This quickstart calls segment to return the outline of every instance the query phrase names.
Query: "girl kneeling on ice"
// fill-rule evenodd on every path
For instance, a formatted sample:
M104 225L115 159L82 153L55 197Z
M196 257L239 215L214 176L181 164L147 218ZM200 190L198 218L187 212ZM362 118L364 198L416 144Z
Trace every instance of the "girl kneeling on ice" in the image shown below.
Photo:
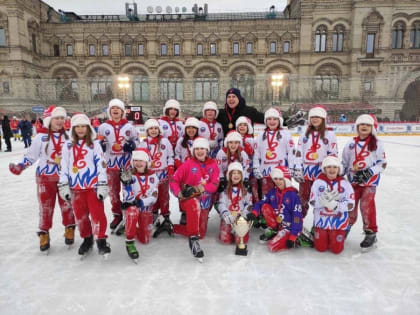
M132 166L131 175L124 179L123 172L120 177L124 185L123 196L123 202L122 206L125 211L125 216L126 220L125 224L126 244L127 252L130 258L137 259L139 255L135 245L135 236L143 244L149 243L152 229L153 219L152 207L156 203L158 195L158 187L159 181L157 176L149 169L151 162L150 155L148 151L144 149L138 149L133 151L131 164Z
M260 236L260 240L264 242L268 241L268 249L273 252L296 247L296 240L302 230L303 224L301 204L299 198L297 190L291 184L291 178L287 168L283 166L277 166L271 170L270 176L274 183L274 187L265 195L263 199L254 205L252 213L248 214L248 219L255 219L261 212L265 219L268 227L265 233Z
M354 192L350 183L340 176L340 162L338 158L334 156L327 156L322 163L322 172L315 181L311 189L310 199L310 203L314 208L314 246L317 250L322 252L330 249L333 253L337 254L341 253L344 248L345 235L349 224L349 212L354 208Z
M232 226L240 216L246 218L252 207L252 195L247 190L243 183L243 179L244 177L242 165L238 162L233 162L228 166L227 177L228 181L226 190L220 194L219 203L219 209L221 220L220 225L219 238L222 243L229 244L234 242L237 246L240 241L239 237L234 235L234 231L232 230ZM249 233L247 233L244 238L244 243L247 244L249 237ZM244 251L241 252L246 256L246 246ZM240 250L235 252L239 254Z
M104 210L104 200L108 194L106 167L103 150L98 140L93 140L97 137L93 128L90 124L90 119L84 114L75 114L71 120L71 140L67 140L63 146L59 185L58 183L60 197L65 200L72 201L73 208L80 234L84 240L79 249L79 255L84 255L89 252L93 245L93 236L95 236L99 254L103 255L107 255L112 251L106 241L107 235L106 236L107 221Z

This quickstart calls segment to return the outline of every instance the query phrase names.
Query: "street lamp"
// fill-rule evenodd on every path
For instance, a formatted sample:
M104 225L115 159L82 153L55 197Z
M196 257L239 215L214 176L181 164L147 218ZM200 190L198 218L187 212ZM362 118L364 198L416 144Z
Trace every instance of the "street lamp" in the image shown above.
M271 77L271 83L273 90L273 97L272 101L273 105L277 102L280 103L280 89L283 85L284 75L283 73L276 73L278 74L273 74Z
M120 90L121 90L123 95L123 99L126 104L128 103L128 90L130 86L130 84L129 77L125 76L120 76L122 77L118 77L118 86Z

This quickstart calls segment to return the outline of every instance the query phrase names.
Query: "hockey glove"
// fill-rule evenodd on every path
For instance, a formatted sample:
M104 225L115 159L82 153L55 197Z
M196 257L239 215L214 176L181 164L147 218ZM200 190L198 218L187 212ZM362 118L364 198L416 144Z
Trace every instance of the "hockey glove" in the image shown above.
M129 185L133 183L132 178L132 174L130 170L128 169L120 169L119 174L120 181L125 185Z
M260 179L264 178L263 177L259 169L260 168L253 168L253 173L255 177L255 178Z
M225 209L225 210L220 213L221 218L223 219L225 223L229 225L234 223L235 222L235 218L233 216L230 211Z
M136 206L141 209L145 208L144 207L144 203L143 200L139 199L137 200L136 201Z
M123 151L127 153L130 153L136 149L136 145L134 141L130 140L128 140L123 146Z
M199 193L194 186L186 185L182 191L182 196L185 198L191 198L197 195L199 195Z
M367 182L373 175L373 172L369 169L364 169L366 170L357 171L354 176L353 181L358 184L362 184Z
M252 193L252 186L250 184L248 179L245 179L243 183L245 188L246 188L249 193Z
M293 172L293 178L297 181L295 182L302 183L304 182L303 170L300 168L296 168L298 169L293 169L292 174Z
M123 202L121 205L121 209L124 210L128 209L128 208L133 206L136 204L129 202Z
M227 185L227 181L225 177L221 177L223 178L220 178L220 180L218 188L218 192L220 193L224 191Z
M57 185L59 193L59 195L63 200L70 201L71 199L71 195L69 185L68 183L58 183Z
M98 182L97 187L97 196L99 201L102 201L107 197L109 190L108 186L106 182Z
M338 201L333 199L329 199L329 192L326 192L319 196L319 205L326 208L330 210L334 210L336 209L338 205Z
M25 168L23 164L21 163L17 164L13 163L11 163L10 162L9 167L10 172L14 174L15 175L20 175L24 169Z
M258 218L257 217L254 213L250 212L246 215L247 222L248 221L254 221Z

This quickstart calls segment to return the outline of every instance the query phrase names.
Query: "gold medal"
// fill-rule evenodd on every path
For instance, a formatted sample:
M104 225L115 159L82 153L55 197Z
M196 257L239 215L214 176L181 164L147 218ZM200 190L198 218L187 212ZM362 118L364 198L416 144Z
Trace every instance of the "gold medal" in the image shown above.
M237 216L237 211L232 211L231 213L234 218L238 217Z
M228 126L229 129L232 129L233 128L233 124L231 123L229 123Z
M121 145L119 143L115 143L112 148L113 148L114 151L121 151Z
M75 165L72 169L73 173L77 174L76 173L78 172L78 167L76 166Z
M273 152L269 150L268 152L267 150L266 156L270 158L271 157L272 157Z
M356 164L354 164L353 168L356 172L358 169L358 165Z
M55 164L59 165L61 161L61 157L56 157L54 160Z
M279 225L282 221L283 220L281 216L278 216L276 219L277 223L279 223Z
M312 157L314 160L318 159L318 155L315 151L312 155Z

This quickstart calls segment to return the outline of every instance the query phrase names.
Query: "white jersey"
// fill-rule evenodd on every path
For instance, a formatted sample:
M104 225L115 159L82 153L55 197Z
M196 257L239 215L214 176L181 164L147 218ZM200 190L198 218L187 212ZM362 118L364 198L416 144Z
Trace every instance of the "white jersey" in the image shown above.
M184 127L183 122L177 119L173 120L168 120L170 119L166 116L162 116L158 121L160 126L161 126L163 132L162 136L168 139L171 144L173 149L174 149L179 138L183 137L184 133Z
M249 176L251 171L250 168L250 161L248 155L242 149L240 150L241 162L237 157L235 153L235 155L230 157L230 160L228 160L227 151L226 147L220 150L219 151L216 156L216 161L218 165L220 173L220 178L226 177L227 169L228 171L228 166L233 162L240 162L243 168L244 180L249 180Z
M147 136L140 144L140 148L146 148L150 153L152 161L151 164L151 168L156 174L159 180L163 180L166 179L168 172L168 166L174 166L174 155L172 147L168 139L161 137L151 138L153 137Z
M332 155L338 156L337 138L334 132L326 129L324 138L322 140L318 131L314 131L306 137L304 132L300 135L295 153L293 168L298 169L302 169L305 180L309 180L314 181L322 172L321 164L325 157Z
M98 182L107 183L106 166L102 149L98 140L94 141L92 146L88 146L81 140L78 141L77 145L74 145L71 140L67 140L62 149L62 154L60 176L60 183L68 183L71 189L76 190L83 190L96 188Z
M150 210L152 206L156 203L158 195L158 188L159 180L155 173L149 174L132 174L132 184L128 185L123 185L123 202L127 202L132 203L137 200L142 200L144 208L140 210L146 211Z
M199 129L199 136L203 137L209 141L210 148L210 152L209 154L211 158L215 158L218 152L223 146L223 142L224 138L223 129L220 123L215 120L211 122L204 118L202 118L199 124L200 128Z
M26 151L20 163L27 167L39 161L36 170L36 176L54 176L58 181L60 162L61 162L62 148L66 140L64 132L56 132L52 133L48 137L48 130L43 130L35 136L30 147Z
M98 131L98 139L102 141L106 145L105 158L108 169L116 170L121 169L126 169L130 166L131 152L124 152L123 147L126 142L130 140L135 142L137 148L140 142L139 138L139 134L136 128L130 123L124 119L117 124L110 120L107 121L99 126Z
M269 176L273 168L277 166L284 166L288 167L292 165L293 159L294 142L289 131L285 129L274 131L264 131L258 135L256 147L254 152L253 165L254 169L256 169L264 176Z
M383 144L378 138L377 143L377 149L372 152L369 151L365 140L360 140L356 137L347 143L343 150L342 157L342 162L344 169L344 173L348 175L351 182L354 175L357 171L368 169L372 172L372 176L367 182L358 185L362 186L378 186L380 178L380 173L382 173L386 166L386 157Z
M185 162L187 159L192 157L191 152L192 147L193 143L194 140L188 139L187 142L187 148L183 147L182 144L184 138L183 137L179 139L178 140L175 149L175 157L176 163L174 164L179 164Z
M322 173L321 178L316 179L311 188L310 201L314 208L314 227L329 230L345 230L348 228L349 220L349 211L353 209L355 202L354 190L349 182L342 178L339 180L329 181L325 180L326 176ZM339 200L338 207L334 210L324 207L319 204L319 198L326 190L331 191L339 191Z
M219 200L219 204L218 208L220 213L222 213L226 210L230 211L235 217L240 214L244 217L252 211L252 196L248 191L244 197L241 191L237 186L234 186L230 195L227 190L226 190L220 194Z

